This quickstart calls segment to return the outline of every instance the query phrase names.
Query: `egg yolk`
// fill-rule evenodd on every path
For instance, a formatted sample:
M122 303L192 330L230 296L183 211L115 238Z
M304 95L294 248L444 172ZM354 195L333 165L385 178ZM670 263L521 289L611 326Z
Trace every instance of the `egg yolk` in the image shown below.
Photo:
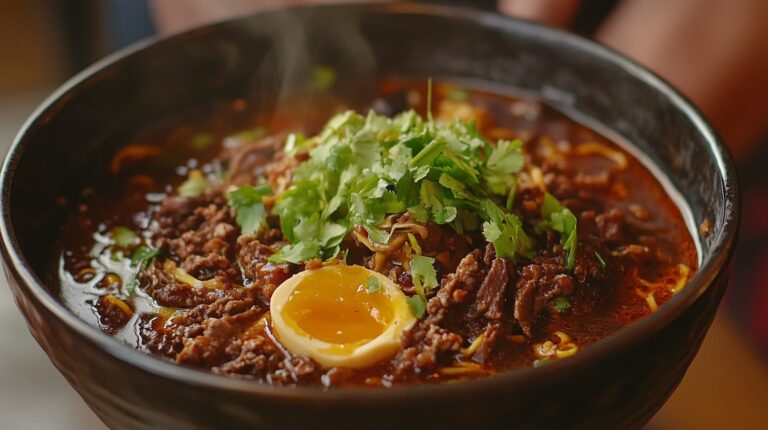
M359 345L374 339L385 331L392 320L394 312L391 301L382 290L368 293L367 288L369 272L361 267L340 265L326 268L302 279L291 294L282 310L282 315L288 325L309 337L333 344L348 345Z

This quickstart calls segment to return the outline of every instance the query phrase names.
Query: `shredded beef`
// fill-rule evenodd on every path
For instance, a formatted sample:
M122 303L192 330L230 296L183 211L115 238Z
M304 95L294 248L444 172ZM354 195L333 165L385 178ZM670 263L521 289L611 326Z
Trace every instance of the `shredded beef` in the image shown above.
M272 135L251 143L236 147L227 154L224 154L222 158L228 159L229 184L241 185L252 184L253 178L264 177L274 157L277 150L282 144L284 135Z
M475 250L463 258L458 265L456 271L443 277L440 288L435 296L429 300L427 307L428 319L431 323L439 323L444 317L446 310L453 304L463 302L476 288L482 277L481 267L479 262L482 262L480 250Z
M503 307L505 300L505 294L507 286L510 282L513 268L512 264L506 259L502 258L495 258L490 265L490 268L477 293L477 296L472 308L471 315L476 316L483 314L488 320L500 320L503 315Z
M526 336L531 336L535 319L546 304L557 296L563 294L570 294L573 289L573 281L565 272L565 268L557 262L551 261L525 265L520 272L516 287L514 311L514 316Z
M623 212L618 209L612 209L607 212L596 216L595 220L601 235L605 242L616 245L626 243L625 222L625 218Z

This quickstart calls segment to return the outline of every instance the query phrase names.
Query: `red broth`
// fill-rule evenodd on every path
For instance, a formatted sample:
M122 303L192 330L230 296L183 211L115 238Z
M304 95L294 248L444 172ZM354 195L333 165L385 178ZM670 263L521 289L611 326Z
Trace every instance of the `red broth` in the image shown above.
M217 105L214 113L149 126L113 157L108 177L84 190L61 234L58 273L62 302L80 317L135 348L184 365L199 367L224 375L249 378L271 384L388 386L396 384L484 377L522 367L544 365L553 360L565 359L653 312L686 284L697 268L697 251L680 210L650 171L622 147L540 102L439 82L433 88L432 110L435 118L472 121L487 140L522 139L526 156L526 184L518 188L513 209L533 232L543 189L576 214L579 244L575 269L566 270L553 236L533 233L535 255L513 262L500 262L478 234L460 235L445 226L427 225L430 239L422 243L423 252L435 258L441 289L452 279L474 277L478 286L502 271L499 317L470 317L485 298L483 287L465 288L461 302L453 303L433 329L423 320L403 336L401 350L390 359L362 369L322 368L310 358L288 352L271 332L267 283L273 286L305 268L303 264L263 265L249 277L243 261L253 264L270 245L284 240L275 227L270 238L243 239L221 188L190 199L173 198L192 170L227 181L232 159L245 146L271 138L281 145L287 132L300 130L311 136L334 114L348 105L329 95L266 114L252 111L245 100L237 100ZM372 108L389 115L411 108L425 116L428 97L424 83L392 79L380 82L376 99L355 107ZM222 245L227 247L210 269L190 263L172 248L186 232L191 241L213 217L219 217ZM378 268L370 251L351 240L344 240L349 264L365 265L389 276L408 294L414 283L398 256ZM176 267L191 267L200 279L225 279L223 287L181 286L169 273ZM130 258L142 244L161 249L158 257L138 274ZM461 271L469 255L479 266L476 271ZM285 173L273 165L270 171L277 176Z

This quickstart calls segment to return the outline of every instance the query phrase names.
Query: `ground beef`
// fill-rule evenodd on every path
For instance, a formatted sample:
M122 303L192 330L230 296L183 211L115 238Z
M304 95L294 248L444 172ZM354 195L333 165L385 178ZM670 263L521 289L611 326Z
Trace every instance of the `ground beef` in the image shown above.
M253 236L241 236L238 240L238 245L240 249L238 253L238 262L243 274L248 282L257 290L260 298L264 303L268 303L275 289L295 272L296 268L289 264L274 264L268 261L269 256L273 255L277 251L273 247L263 244Z
M393 368L392 375L394 380L406 380L420 376L425 376L435 371L440 363L444 363L449 356L459 351L463 342L463 338L459 334L451 332L431 322L419 322L414 327L403 334L403 348L393 360Z
M208 318L202 324L204 331L201 335L185 340L183 348L175 358L178 363L207 367L215 366L239 356L243 340L250 337L248 330L264 312L255 306L244 311L233 314L227 314L217 318Z
M133 311L128 312L120 306L112 302L104 296L95 301L92 306L94 307L99 318L100 325L107 333L112 334L121 329L129 322L133 314Z
M254 300L250 297L253 293L246 288L233 291L228 295L216 300L209 304L201 304L180 315L172 316L167 320L159 316L154 316L150 318L146 318L140 322L140 333L144 348L157 353L173 358L180 352L186 339L202 335L204 330L204 322L209 319L214 319L238 314L254 308Z
M258 337L234 343L239 347L239 354L232 360L212 368L213 373L247 375L259 378L265 378L268 373L278 369L278 363L283 356L276 347L264 337Z
M137 277L139 284L143 287L145 292L154 299L157 304L167 307L180 308L190 308L202 304L211 303L219 299L229 296L228 292L222 289L197 288L177 281L168 273L161 268L160 263L156 261L147 269L139 273Z

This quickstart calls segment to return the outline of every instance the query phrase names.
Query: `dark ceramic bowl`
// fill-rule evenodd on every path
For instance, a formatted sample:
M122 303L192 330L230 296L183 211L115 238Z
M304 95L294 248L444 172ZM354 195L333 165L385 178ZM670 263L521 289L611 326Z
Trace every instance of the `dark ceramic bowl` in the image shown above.
M270 12L209 26L166 39L141 44L102 61L69 81L41 106L19 133L2 170L2 232L4 264L13 293L32 333L53 362L101 419L112 428L280 428L459 429L492 428L629 428L642 426L662 405L680 381L708 330L728 281L738 221L739 197L733 165L725 147L696 109L658 77L612 51L575 36L522 21L470 10L410 5L345 5ZM686 199L696 224L709 223L709 233L701 237L701 267L688 286L652 315L567 359L545 366L457 384L402 387L390 389L331 389L276 387L214 375L176 365L131 349L77 318L58 301L50 263L65 212L55 202L56 195L73 196L97 175L120 144L136 129L193 106L203 106L221 98L256 98L297 87L308 80L312 63L334 66L342 84L389 75L463 79L526 92L566 111L576 112L631 142L663 172Z

